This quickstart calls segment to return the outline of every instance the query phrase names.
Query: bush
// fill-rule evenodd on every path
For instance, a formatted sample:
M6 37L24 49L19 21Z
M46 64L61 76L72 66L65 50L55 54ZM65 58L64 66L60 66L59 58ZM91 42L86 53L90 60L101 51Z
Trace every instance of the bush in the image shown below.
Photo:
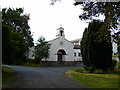
M92 65L88 68L89 73L93 73L96 69L96 67Z
M112 70L113 70L117 64L117 60L115 59L112 60L112 64L110 68Z
M84 69L77 69L74 71L78 72L83 73L88 73L88 71Z
M99 69L96 69L94 72L94 73L99 74L103 74L104 73L103 70Z
M120 67L120 61L117 66L119 69Z

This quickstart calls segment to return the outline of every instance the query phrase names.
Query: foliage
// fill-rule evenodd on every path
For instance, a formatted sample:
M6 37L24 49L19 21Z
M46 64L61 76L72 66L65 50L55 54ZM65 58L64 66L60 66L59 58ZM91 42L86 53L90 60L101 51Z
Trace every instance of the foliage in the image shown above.
M83 73L88 73L88 70L81 68L79 69L75 69L76 72Z
M83 68L79 68L81 69L75 69L76 72L83 73L90 73L90 71ZM99 74L103 74L104 72L104 71L100 69L96 69L91 73Z
M120 63L119 64L118 62L117 67L120 68Z
M120 87L118 87L120 83L119 84L118 78L119 80L118 71L116 71L116 73L102 74L86 73L88 72L83 73L85 72L82 73L80 72L76 72L77 69L73 70L70 70L65 73L70 72L68 74L76 80L90 88L116 88L116 89ZM98 72L103 72L101 70L97 70L99 71L95 71ZM78 70L81 71L80 70L84 71L86 70L80 69Z
M89 24L88 29L86 28L83 34L83 37L81 43L81 51L83 62L85 66L85 68L90 70L90 72L92 72L96 69L100 69L105 70L111 67L112 63L112 45L111 41L110 32L106 30L108 32L107 36L107 40L105 40L102 38L101 37L101 42L97 42L96 39L98 36L98 34L96 34L99 30L99 29L103 24L104 23L98 20L94 20L90 23Z
M99 74L103 74L104 72L104 71L100 69L96 69L94 72L94 73Z
M104 15L105 17L104 22L102 26L99 31L99 36L105 38L103 39L107 39L105 37L107 32L105 31L109 29L110 29L114 31L117 30L117 34L116 32L113 32L115 36L118 36L120 33L119 29L118 28L119 23L120 19L120 12L119 14L120 10L120 2L96 2L98 1L92 2L88 1L84 2L79 2L75 1L77 2L73 4L76 5L81 5L83 10L83 13L78 17L82 20L88 20L86 19L92 20L93 17L97 17L101 15Z
M49 57L49 46L51 45L46 42L44 37L40 37L38 40L38 43L36 47L35 48L35 59L37 64L39 64L42 59L45 58L45 59Z
M119 36L117 44L118 48L118 53L119 63L120 61L120 36Z
M88 72L90 73L94 73L95 70L97 70L95 66L93 65L91 65L91 66L87 68Z
M2 47L3 55L2 53L3 57L3 63L8 64L20 64L24 63L26 59L26 55L25 54L28 49L28 47L34 46L33 45L33 39L31 33L29 29L30 29L29 24L28 26L29 15L24 15L23 13L23 9L21 8L16 8L16 10L14 9L9 8L9 9L4 8L3 10L2 8L2 37L3 35L2 40L2 45L3 43Z
M82 20L87 20L87 19L91 20L94 18L92 17L97 17L101 15L103 15L105 17L103 25L99 28L99 30L98 35L100 36L95 39L100 42L101 40L101 38L106 39L107 31L105 30L109 30L107 29L111 30L111 36L113 37L113 41L117 43L118 44L118 48L119 62L120 60L120 42L119 44L120 40L120 29L117 27L120 25L119 21L120 23L120 1L118 2L98 2L100 1L91 2L86 0L85 2L77 2L77 1L73 4L76 5L81 5L82 7L83 13L78 17Z
M117 64L117 60L115 59L113 59L112 62L112 64L110 68L113 70L114 68Z

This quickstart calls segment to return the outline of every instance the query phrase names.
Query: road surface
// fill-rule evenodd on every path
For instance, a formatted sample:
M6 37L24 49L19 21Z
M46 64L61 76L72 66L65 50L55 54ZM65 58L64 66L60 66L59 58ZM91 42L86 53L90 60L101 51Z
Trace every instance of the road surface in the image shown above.
M17 74L15 78L9 83L8 82L7 88L87 88L87 87L77 81L73 79L67 75L65 73L66 70L75 68L82 67L81 65L79 66L62 67L31 67L17 66L5 65L7 66L15 70L16 70Z

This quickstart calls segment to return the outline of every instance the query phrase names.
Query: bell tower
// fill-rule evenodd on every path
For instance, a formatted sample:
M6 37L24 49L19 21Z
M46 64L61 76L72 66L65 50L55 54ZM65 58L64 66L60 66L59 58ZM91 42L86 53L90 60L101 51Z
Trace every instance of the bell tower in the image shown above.
M64 30L64 29L65 28L61 27L57 29L57 33L56 37L65 37Z

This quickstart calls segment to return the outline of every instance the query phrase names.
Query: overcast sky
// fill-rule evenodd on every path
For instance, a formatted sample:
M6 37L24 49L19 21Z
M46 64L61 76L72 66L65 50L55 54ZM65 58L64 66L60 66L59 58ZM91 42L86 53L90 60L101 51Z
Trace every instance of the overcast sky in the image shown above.
M82 14L82 11L80 6L75 6L73 5L75 1L73 0L61 0L61 2L56 2L54 6L50 6L51 0L1 0L2 8L6 7L19 8L24 8L24 12L25 14L29 14L30 12L30 18L29 25L31 29L30 29L33 34L34 41L35 43L42 34L45 37L46 41L52 40L52 39L56 38L57 29L61 26L60 25L64 28L65 36L66 39L71 40L77 39L82 37L83 32L86 26L87 27L88 25L89 24L84 21L82 21L79 19L79 15Z

